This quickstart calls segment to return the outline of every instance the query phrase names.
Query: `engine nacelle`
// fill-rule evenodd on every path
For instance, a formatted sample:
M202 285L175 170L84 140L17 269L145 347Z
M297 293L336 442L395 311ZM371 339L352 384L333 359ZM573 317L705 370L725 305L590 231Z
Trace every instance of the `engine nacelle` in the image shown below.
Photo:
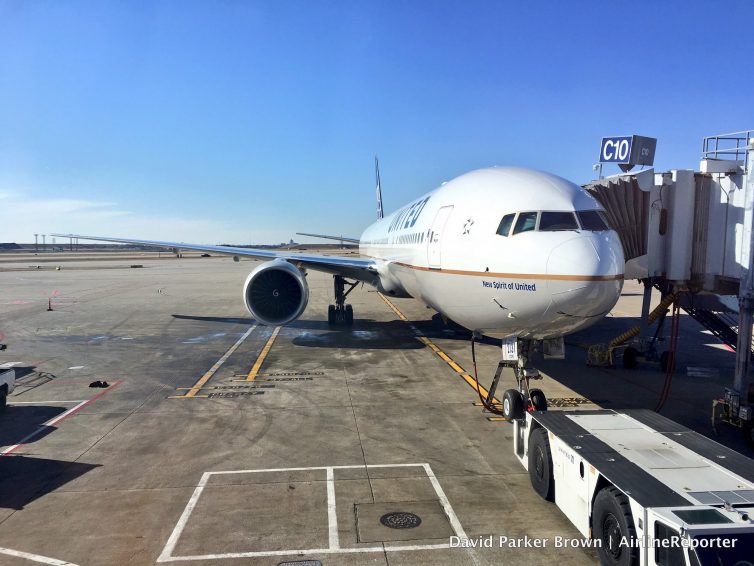
M247 308L250 313L258 322L268 325L282 325L297 319L304 311L308 303L309 291L307 282L304 273L292 264L284 260L277 259L272 261L264 262L251 272L247 278L243 290L243 297Z

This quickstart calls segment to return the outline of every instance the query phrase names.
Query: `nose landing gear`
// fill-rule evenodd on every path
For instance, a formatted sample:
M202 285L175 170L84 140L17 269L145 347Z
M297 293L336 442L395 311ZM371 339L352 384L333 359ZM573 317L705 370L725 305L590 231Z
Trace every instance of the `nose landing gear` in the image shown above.
M328 305L328 323L331 325L339 325L352 326L354 321L353 308L351 304L345 304L345 300L348 294L358 285L358 281L349 281L338 275L333 275L334 283L335 304Z
M505 343L503 345L504 355L497 368L487 395L482 404L490 411L501 415L508 420L515 420L522 419L526 411L547 411L547 400L545 394L539 389L530 387L530 381L542 379L539 371L528 363L535 350L536 341L527 339L518 339L515 350L517 354L512 360L510 345ZM517 383L517 389L507 389L503 395L502 408L494 406L494 397L504 367L512 367Z

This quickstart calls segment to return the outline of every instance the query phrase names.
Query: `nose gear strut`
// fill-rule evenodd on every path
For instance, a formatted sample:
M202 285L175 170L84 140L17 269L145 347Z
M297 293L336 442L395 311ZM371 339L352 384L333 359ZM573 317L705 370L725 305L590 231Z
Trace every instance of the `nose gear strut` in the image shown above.
M530 380L538 380L542 378L538 370L528 364L536 348L536 341L528 339L519 339L517 343L518 356L516 361L500 360L494 375L493 380L486 397L481 394L478 378L475 350L476 333L473 333L471 342L472 348L472 357L476 387L480 400L487 411L504 417L510 420L522 419L525 411L547 411L547 401L543 392L539 389L530 387ZM517 389L509 389L505 391L501 407L493 401L504 367L512 367L517 383Z

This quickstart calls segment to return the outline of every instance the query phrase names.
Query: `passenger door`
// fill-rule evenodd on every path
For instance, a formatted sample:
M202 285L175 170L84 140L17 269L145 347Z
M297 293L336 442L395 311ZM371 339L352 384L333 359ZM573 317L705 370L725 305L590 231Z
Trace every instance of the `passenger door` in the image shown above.
M427 248L427 260L429 268L441 268L441 247L442 235L450 215L454 207L451 205L440 208L436 214L429 234Z

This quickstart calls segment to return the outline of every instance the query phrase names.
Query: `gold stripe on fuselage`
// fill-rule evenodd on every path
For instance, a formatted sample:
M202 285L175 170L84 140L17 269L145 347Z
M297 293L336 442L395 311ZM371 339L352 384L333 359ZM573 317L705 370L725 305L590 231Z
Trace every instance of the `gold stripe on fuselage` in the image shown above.
M611 281L624 279L624 274L610 275L585 275L553 274L533 274L511 273L487 272L470 271L450 269L434 268L413 265L401 262L395 262L396 265L420 271L470 276L501 278L516 279L560 280L577 281Z

